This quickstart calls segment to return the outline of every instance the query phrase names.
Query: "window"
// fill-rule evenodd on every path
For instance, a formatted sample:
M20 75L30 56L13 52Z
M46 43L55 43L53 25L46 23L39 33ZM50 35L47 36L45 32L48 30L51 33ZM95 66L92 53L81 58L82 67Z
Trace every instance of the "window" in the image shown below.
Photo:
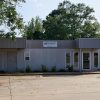
M74 53L74 66L77 67L78 67L78 52Z
M94 53L94 67L98 67L98 53Z
M30 60L30 52L25 52L25 60Z
M90 53L88 52L83 52L83 69L86 70L90 69Z
M70 65L70 53L66 53L66 65Z
M25 60L29 60L29 57L25 57Z

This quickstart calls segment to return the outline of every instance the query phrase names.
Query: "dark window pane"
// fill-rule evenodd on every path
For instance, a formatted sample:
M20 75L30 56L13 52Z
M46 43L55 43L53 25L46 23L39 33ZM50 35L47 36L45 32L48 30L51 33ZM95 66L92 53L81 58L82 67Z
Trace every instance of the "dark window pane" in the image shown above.
M94 53L94 67L98 67L98 53Z
M66 64L69 65L70 65L70 53L66 53Z
M83 53L83 69L89 69L90 65L88 64L90 64L89 57L89 53Z
M78 67L78 53L74 53L74 66L77 67Z
M25 60L29 60L29 57L25 57Z

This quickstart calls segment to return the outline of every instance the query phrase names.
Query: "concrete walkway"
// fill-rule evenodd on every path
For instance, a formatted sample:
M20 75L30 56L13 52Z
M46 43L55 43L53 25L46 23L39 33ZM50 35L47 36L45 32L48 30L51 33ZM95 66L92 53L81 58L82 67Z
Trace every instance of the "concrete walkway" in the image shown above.
M40 76L42 75L34 76L36 75L32 76L0 76L0 100L100 100L100 75L98 74L90 74L88 75L73 75L53 76Z

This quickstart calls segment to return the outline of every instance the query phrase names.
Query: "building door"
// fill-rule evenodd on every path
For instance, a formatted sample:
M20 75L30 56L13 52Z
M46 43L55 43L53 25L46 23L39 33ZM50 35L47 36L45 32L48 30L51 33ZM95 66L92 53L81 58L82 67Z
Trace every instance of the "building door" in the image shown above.
M17 70L17 53L14 51L11 51L7 52L7 70L8 72L12 72Z
M90 68L90 53L88 52L83 52L82 57L82 64L83 70L89 70Z

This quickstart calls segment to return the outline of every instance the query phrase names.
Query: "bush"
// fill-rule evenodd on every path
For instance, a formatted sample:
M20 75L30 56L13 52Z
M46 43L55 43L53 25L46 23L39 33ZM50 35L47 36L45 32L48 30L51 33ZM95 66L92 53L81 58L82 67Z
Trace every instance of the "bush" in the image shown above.
M29 72L27 73L32 72L32 69L30 65L29 64L26 68L26 72Z
M51 72L56 72L56 66L53 66L51 70Z
M47 66L43 65L42 66L42 71L44 72L48 72L48 70Z
M73 72L73 65L67 65L67 67L65 68L67 68L69 72Z

